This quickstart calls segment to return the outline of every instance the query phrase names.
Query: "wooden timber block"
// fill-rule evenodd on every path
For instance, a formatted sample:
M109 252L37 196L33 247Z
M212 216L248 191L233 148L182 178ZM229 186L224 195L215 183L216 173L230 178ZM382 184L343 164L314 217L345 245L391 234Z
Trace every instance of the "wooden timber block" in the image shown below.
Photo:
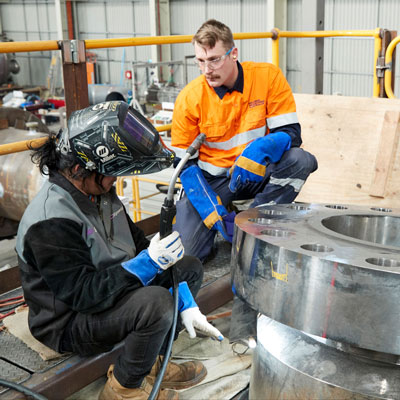
M380 143L378 148L374 174L369 193L372 196L380 197L384 198L388 179L394 159L397 146L400 129L399 123L400 113L399 111L386 111L384 117L383 123L381 131Z
M302 128L303 148L315 155L318 161L318 170L311 174L295 201L306 202L341 204L353 204L383 207L400 207L400 154L399 141L400 129L399 125L400 99L369 98L300 94L295 94L298 115Z
M5 129L7 129L9 126L8 120L3 118L1 119L0 120L0 130Z

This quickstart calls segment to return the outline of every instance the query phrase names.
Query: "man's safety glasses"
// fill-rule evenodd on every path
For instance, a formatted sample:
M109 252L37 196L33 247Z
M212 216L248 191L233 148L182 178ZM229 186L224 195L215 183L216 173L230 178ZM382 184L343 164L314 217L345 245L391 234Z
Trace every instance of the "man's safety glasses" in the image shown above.
M221 68L226 58L231 52L234 48L234 45L233 47L220 57L209 60L200 60L196 58L194 60L195 64L201 69L206 69L204 68L208 65L209 68L213 70Z

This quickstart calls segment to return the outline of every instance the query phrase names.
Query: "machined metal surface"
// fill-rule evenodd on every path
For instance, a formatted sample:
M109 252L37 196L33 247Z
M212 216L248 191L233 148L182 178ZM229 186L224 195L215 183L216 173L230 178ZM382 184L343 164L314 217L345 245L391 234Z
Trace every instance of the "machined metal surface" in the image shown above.
M272 320L264 315L257 320L258 343L253 355L253 359L249 399L296 399L300 400L307 399L341 400L400 399L400 388L399 369L385 363L370 360L362 357L354 356L326 345L299 331Z
M327 204L291 204L267 206L248 210L236 216L236 230L232 260L232 278L238 296L256 310L277 321L301 331L353 347L369 351L400 355L400 210Z

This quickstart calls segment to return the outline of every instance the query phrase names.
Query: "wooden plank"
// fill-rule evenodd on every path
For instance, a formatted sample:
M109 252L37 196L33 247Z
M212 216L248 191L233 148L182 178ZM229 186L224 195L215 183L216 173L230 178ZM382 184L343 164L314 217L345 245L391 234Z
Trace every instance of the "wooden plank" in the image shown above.
M377 153L377 157L375 163L375 171L369 192L370 196L380 197L384 198L388 179L396 152L399 134L400 132L400 127L399 123L400 113L396 111L386 111L384 117L381 132L380 142Z
M393 144L393 163L387 178L385 197L374 197L370 195L370 189L375 173L375 163L380 145L382 126L386 112L400 112L400 100L394 99L295 94L298 115L302 128L303 148L316 156L319 164L317 171L310 175L296 200L302 202L341 204L354 204L384 207L400 207L400 161L398 145L398 141Z

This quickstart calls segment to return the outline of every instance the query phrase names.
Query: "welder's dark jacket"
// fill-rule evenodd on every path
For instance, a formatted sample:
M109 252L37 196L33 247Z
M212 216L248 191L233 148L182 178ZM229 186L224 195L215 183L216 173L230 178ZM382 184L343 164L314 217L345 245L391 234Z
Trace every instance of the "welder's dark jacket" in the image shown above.
M60 340L67 323L78 313L97 313L112 307L121 296L142 286L138 279L121 267L121 263L130 259L148 246L149 242L142 231L136 227L126 213L125 209L115 192L114 187L109 193L97 197L99 201L93 202L59 173L51 175L25 212L19 226L16 249L18 254L22 283L25 299L29 307L29 327L34 337L56 351L60 351Z

